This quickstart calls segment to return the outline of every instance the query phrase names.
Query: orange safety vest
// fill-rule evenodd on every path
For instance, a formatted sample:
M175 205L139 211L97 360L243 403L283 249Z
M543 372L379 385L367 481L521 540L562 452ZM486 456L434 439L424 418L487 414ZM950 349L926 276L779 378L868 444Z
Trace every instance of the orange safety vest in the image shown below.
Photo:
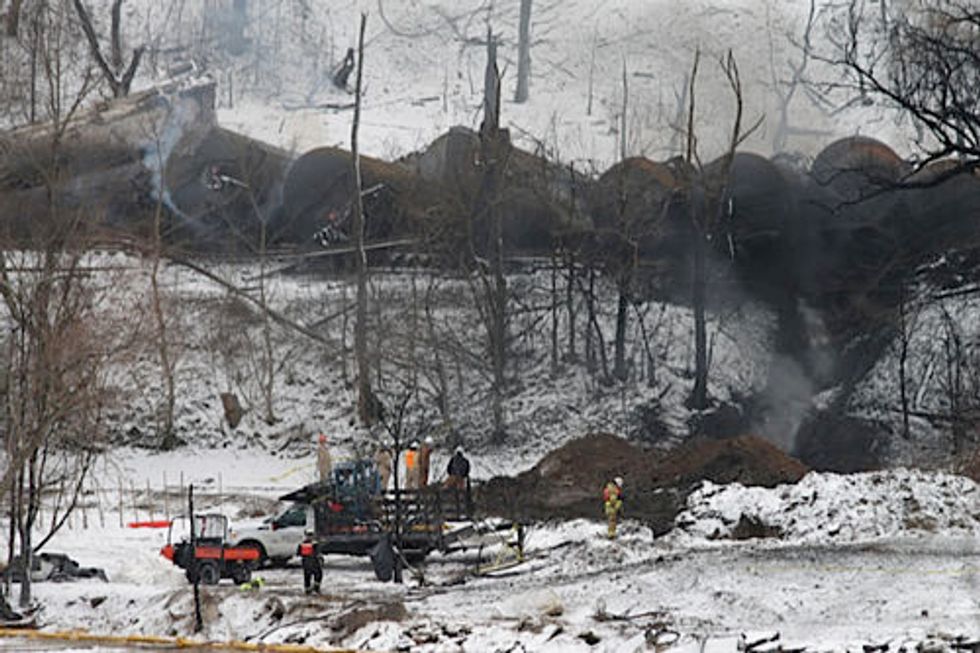
M300 556L304 557L314 556L314 547L312 543L308 542L302 542L300 545Z
M410 469L414 469L416 465L416 451L412 450L408 450L405 454L405 462L406 468Z
M615 504L621 502L622 490L614 482L610 482L603 488L603 502Z

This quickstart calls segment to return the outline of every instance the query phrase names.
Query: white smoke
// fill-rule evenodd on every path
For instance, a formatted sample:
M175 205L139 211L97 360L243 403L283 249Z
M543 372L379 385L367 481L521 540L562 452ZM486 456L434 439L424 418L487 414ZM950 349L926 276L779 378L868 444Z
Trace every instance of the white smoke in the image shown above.
M192 220L174 203L165 177L169 159L175 154L191 150L198 144L204 133L215 124L213 106L203 106L214 94L202 91L206 87L214 88L210 80L199 80L189 87L160 86L158 99L165 103L166 107L161 118L149 130L147 146L144 151L143 164L150 171L156 200L162 203L175 214L187 220Z

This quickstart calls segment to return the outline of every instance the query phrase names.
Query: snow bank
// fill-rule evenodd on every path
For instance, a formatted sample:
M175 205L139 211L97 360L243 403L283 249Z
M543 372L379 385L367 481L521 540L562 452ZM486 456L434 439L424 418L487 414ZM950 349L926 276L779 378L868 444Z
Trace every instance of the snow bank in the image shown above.
M904 469L848 475L812 472L795 485L783 485L773 488L747 487L737 484L721 486L707 481L688 498L687 507L677 518L674 537L683 540L745 539L767 535L786 542L811 544L857 542L893 537L911 537L935 534L969 536L980 535L980 508L976 483L967 478L946 473Z

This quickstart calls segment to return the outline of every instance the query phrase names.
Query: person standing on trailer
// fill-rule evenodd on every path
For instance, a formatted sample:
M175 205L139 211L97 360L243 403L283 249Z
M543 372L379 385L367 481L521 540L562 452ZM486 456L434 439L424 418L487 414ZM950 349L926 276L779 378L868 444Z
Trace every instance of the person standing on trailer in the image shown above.
M375 455L375 466L379 475L380 483L380 492L383 493L387 492L390 478L392 474L392 465L393 465L391 449L385 446L380 447Z
M417 489L419 480L418 471L419 473L418 462L419 446L417 442L413 440L405 454L405 487L408 489Z
M448 488L452 488L458 490L465 490L468 485L470 470L470 463L465 456L462 446L456 448L454 454L450 460L447 467L447 479L445 485Z
M426 436L419 451L418 458L418 488L427 488L429 477L431 457L433 449L434 441L431 436Z
M318 439L317 460L318 480L322 483L330 482L332 471L332 458L329 449L327 437L324 433L320 433Z
M455 505L457 514L461 514L461 509L464 505L468 513L472 513L469 475L470 477L470 463L464 454L463 448L458 446L448 464L447 469L447 479L444 487L454 489ZM465 491L465 503L461 503L461 496Z

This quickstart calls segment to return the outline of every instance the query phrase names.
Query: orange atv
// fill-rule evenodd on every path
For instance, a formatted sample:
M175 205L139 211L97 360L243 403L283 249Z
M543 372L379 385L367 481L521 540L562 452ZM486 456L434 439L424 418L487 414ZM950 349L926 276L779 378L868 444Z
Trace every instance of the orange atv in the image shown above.
M185 515L173 519L168 530L168 543L160 550L163 556L185 571L188 581L211 585L218 583L221 578L230 578L237 584L249 582L252 569L257 566L260 554L257 549L249 547L233 547L227 545L228 519L222 514L210 513L195 515L193 525ZM180 538L175 544L174 537Z

